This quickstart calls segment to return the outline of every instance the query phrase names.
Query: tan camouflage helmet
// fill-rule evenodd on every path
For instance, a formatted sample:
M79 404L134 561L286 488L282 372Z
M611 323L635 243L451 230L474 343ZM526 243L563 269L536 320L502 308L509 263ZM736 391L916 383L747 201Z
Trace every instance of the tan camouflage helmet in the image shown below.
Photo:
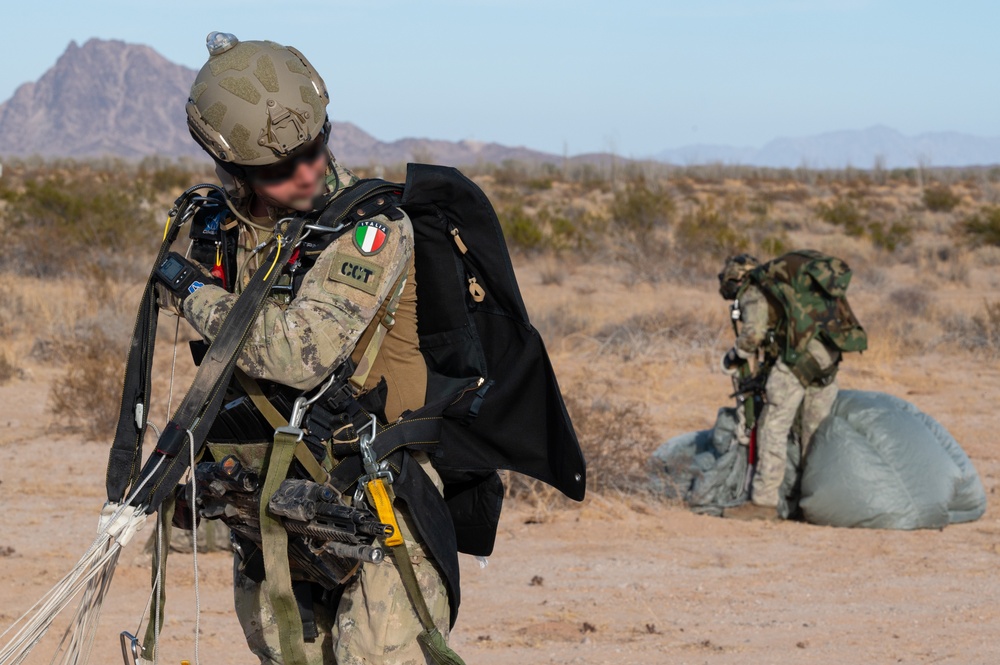
M744 253L727 258L722 271L718 275L720 287L720 294L729 301L735 298L743 281L747 274L760 265L759 261L751 255Z
M297 149L322 135L327 123L326 109L329 97L324 81L299 50L269 41L240 41L229 33L211 32L205 41L211 57L195 78L186 108L190 132L196 141L220 164L247 167L267 166L283 160Z

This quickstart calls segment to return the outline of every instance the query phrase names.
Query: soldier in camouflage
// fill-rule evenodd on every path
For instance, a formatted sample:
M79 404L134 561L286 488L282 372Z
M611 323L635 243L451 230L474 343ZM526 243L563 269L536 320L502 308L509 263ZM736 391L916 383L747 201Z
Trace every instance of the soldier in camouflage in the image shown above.
M192 137L213 157L229 196L230 223L240 224L239 273L228 290L206 282L175 305L195 330L211 341L273 241L276 221L292 213L310 211L317 195L339 193L357 181L328 151L327 91L322 79L298 50L265 41L241 41L225 33L211 33L208 42L210 57L193 84L187 110ZM365 388L371 389L383 376L389 385L385 414L390 421L424 404L427 376L417 337L413 228L405 214L397 220L381 215L366 221L363 233L346 233L321 252L292 299L275 296L267 299L237 362L249 376L304 390L319 386L348 356L359 362L379 322L400 275L408 274L393 325L383 342ZM333 607L315 606L318 638L305 644L309 664L413 664L430 662L416 639L422 628L391 555L380 565L364 563ZM236 610L252 652L265 664L283 664L275 615L268 602L267 579L259 584L242 573L240 555L236 556L234 578ZM441 573L420 542L409 515L397 505L400 524L423 595L439 630L447 637L449 626L449 599ZM444 486L425 454L416 453L418 462L441 492Z
M820 424L828 416L837 397L836 369L841 357L841 351L812 334L804 343L800 362L790 365L780 349L780 341L787 338L789 331L778 328L789 325L780 305L758 285L750 282L748 275L760 265L754 257L745 254L728 258L719 276L721 296L734 301L739 317L739 332L733 348L723 357L724 371L734 373L739 362L754 359L766 372L766 402L757 430L757 463L751 486L751 501L724 511L724 516L739 519L778 519L779 492L785 475L788 442L801 406L802 411L800 438L803 456ZM808 377L800 368L806 366L813 370Z

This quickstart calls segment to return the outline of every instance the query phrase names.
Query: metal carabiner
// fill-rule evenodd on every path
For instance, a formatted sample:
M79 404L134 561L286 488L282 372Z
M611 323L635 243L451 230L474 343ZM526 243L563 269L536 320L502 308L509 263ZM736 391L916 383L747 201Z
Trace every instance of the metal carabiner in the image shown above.
M124 665L138 665L138 661L142 658L143 648L138 638L127 631L122 631L120 637Z

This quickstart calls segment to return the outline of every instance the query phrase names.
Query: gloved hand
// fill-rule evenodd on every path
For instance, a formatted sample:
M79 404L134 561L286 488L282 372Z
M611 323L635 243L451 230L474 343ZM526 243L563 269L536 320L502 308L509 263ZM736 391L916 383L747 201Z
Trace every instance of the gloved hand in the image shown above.
M720 367L724 373L730 376L734 376L738 373L740 364L745 361L741 358L735 348L730 348L721 359Z

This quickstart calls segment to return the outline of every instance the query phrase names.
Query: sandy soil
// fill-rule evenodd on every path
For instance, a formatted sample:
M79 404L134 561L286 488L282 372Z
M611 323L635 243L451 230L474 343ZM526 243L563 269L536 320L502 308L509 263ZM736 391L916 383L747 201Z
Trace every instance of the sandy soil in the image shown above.
M526 663L829 663L947 663L969 665L1000 663L1000 577L1000 519L993 508L977 523L915 533L821 528L797 523L749 524L693 515L682 508L625 497L594 496L579 506L534 507L509 504L503 518L496 550L485 569L472 557L463 557L463 604L452 642L470 665ZM47 429L46 384L58 378L55 369L27 365L31 376L0 387L0 626L7 626L71 566L92 540L103 496L106 445ZM909 399L939 419L963 443L978 469L992 501L996 496L1000 462L996 440L996 401L1000 394L1000 367L971 355L904 357L876 351L865 359L851 359L842 375L843 386L882 390ZM568 380L595 373L623 378L626 393L649 403L649 418L665 437L709 425L727 390L726 379L712 369L715 348L618 367L616 361L581 354L579 344L552 344L556 367ZM214 665L252 663L231 608L230 557L216 552L200 556L201 660ZM653 286L627 287L596 270L579 270L563 288L541 286L534 265L519 269L533 312L567 302L600 318L602 310L622 307L625 294L635 311L660 306L662 296ZM119 663L118 632L135 630L148 595L148 568L134 543L124 554L103 617L93 663ZM194 660L194 595L190 554L171 557L168 618L163 631L163 663ZM46 662L57 639L51 634L28 662ZM694 306L710 296L693 287L675 297ZM879 306L879 299L859 294L861 316Z

